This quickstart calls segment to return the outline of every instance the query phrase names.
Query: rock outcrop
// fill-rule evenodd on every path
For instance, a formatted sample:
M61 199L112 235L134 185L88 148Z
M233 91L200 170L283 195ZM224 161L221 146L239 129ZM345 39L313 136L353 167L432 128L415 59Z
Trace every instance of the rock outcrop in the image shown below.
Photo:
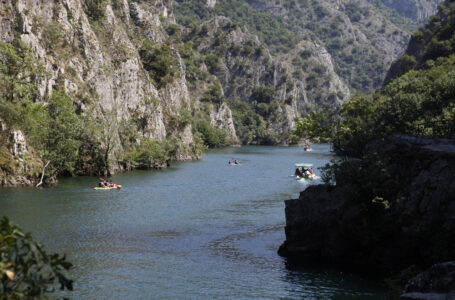
M328 262L354 266L364 266L386 272L400 270L413 265L427 267L439 262L455 259L455 180L452 175L455 171L455 142L450 140L417 138L410 136L396 136L385 142L374 142L369 144L363 161L356 160L343 163L336 173L336 186L326 185L311 186L301 193L299 199L286 201L286 240L279 250L280 255L300 260L304 262L318 259Z
M392 8L402 15L403 15L417 22L421 22L427 19L432 15L436 13L437 6L442 0L438 1L418 0L382 0L382 3L391 8Z
M217 128L221 128L226 130L230 136L228 138L231 144L237 145L239 142L234 125L231 111L226 104L222 103L216 111L213 107L213 110L210 115L211 124Z
M38 176L41 172L42 164L41 159L28 147L26 140L22 131L10 129L0 120L0 187L23 186L27 186L36 185L38 182Z
M419 274L410 280L407 284L402 294L399 299L402 300L446 300L455 299L455 261L451 261L434 265L426 271Z

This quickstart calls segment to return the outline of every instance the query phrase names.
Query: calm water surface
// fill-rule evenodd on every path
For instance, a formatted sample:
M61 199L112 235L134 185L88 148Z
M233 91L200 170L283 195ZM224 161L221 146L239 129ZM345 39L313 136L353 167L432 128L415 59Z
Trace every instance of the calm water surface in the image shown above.
M383 294L379 287L353 275L334 270L318 269L291 270L286 267L286 261L275 253L285 238L284 231L285 220L283 200L297 197L308 183L292 179L294 164L300 162L314 163L315 169L332 159L327 145L314 145L314 152L305 152L298 148L272 147L255 147L230 148L209 152L198 162L175 163L165 171L137 171L118 174L111 179L124 187L120 190L100 191L90 188L97 184L97 178L89 177L62 179L58 187L42 189L26 188L0 190L0 215L6 215L15 223L27 230L50 251L64 252L75 266L70 275L75 281L75 291L65 294L73 299L253 299L381 299ZM233 157L243 162L243 166L230 166L226 163Z

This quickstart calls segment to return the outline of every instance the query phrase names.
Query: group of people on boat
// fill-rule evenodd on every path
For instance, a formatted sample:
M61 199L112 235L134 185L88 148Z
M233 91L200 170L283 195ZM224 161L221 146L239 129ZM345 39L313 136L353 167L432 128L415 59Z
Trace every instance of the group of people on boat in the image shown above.
M110 187L116 186L111 182L111 181L103 179L104 178L100 178L99 187L105 188Z
M310 177L314 176L314 172L312 168L297 167L295 171L295 176L298 177Z
M229 162L229 165L241 165L241 163L236 159L232 158Z

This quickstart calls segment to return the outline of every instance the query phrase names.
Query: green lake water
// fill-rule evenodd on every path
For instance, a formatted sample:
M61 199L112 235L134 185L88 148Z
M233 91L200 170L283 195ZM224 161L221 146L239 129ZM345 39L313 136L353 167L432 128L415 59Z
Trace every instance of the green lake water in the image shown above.
M209 151L200 162L173 163L169 169L161 171L137 171L121 173L112 177L113 181L124 186L121 190L100 191L90 188L98 183L96 177L85 177L60 179L57 187L40 189L34 188L0 188L0 215L6 215L16 224L28 231L50 251L64 253L75 266L69 276L75 280L75 291L56 295L80 299L381 299L383 294L381 287L357 276L340 271L314 268L298 270L287 268L285 259L278 256L276 251L285 238L284 200L297 197L309 182L293 180L294 164L300 162L313 163L316 170L333 158L327 145L313 145L313 152L305 152L296 147L269 147L253 146ZM229 166L228 161L233 157L241 161L242 166Z

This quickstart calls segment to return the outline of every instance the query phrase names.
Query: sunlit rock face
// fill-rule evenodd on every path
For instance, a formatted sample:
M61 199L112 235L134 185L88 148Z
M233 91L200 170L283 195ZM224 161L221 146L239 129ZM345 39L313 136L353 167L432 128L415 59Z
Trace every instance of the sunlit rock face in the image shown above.
M394 9L399 13L415 21L420 22L424 20L429 18L431 15L435 14L437 10L437 5L443 0L381 0L386 5Z

